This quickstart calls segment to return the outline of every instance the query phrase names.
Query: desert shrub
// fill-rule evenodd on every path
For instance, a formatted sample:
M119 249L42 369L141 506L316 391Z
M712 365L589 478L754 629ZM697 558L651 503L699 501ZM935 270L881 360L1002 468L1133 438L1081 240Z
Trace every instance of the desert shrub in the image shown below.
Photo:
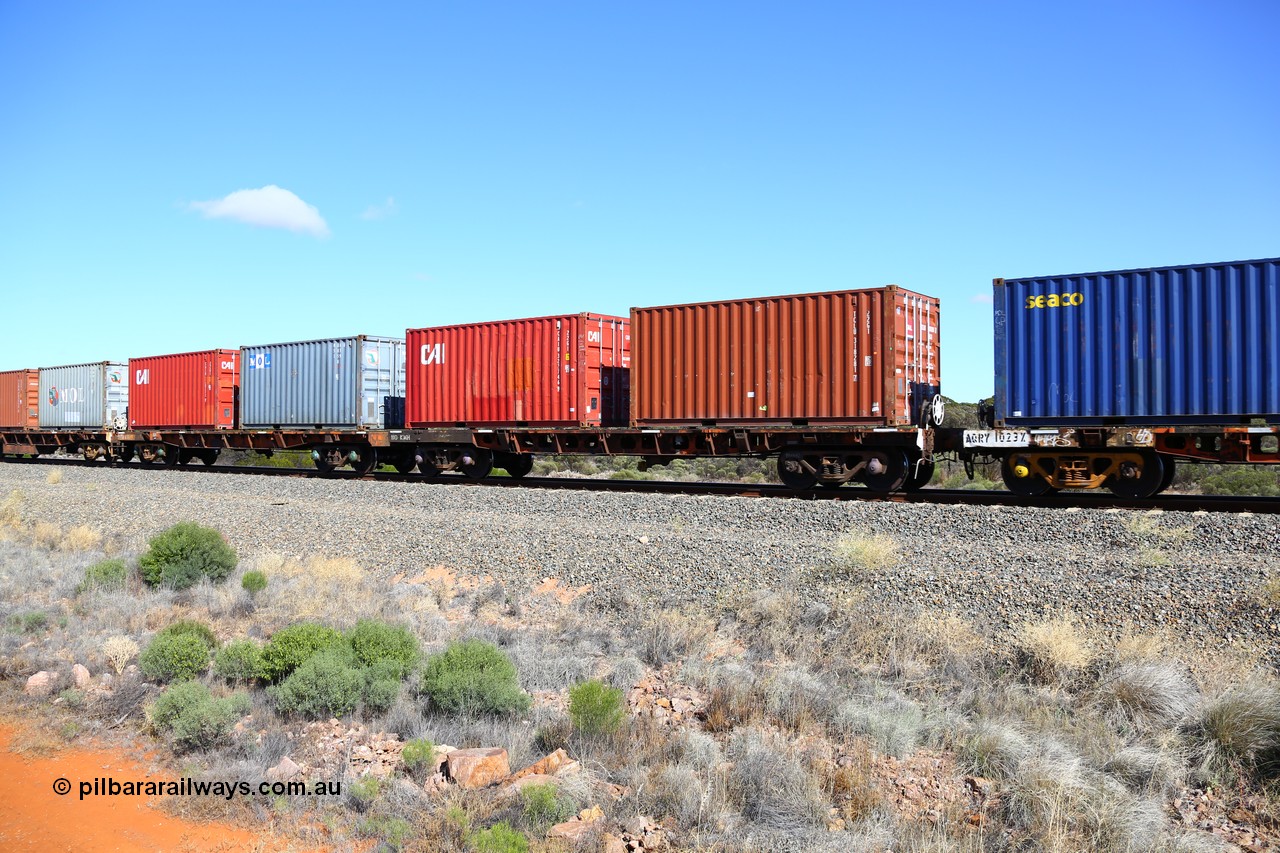
M49 615L43 611L31 611L12 615L9 619L9 625L11 630L17 633L32 634L43 631L48 625Z
M643 661L655 667L661 666L686 656L694 649L701 649L712 632L712 626L703 619L687 616L673 610L663 610L646 621L637 632L640 645L640 656Z
M247 592L251 599L253 599L266 588L268 582L265 573L255 570L245 572L242 578L241 583L242 588Z
M190 522L181 522L152 538L149 543L149 549L138 561L143 580L153 586L164 586L179 590L189 588L205 576L215 582L224 581L236 564L236 555L218 531Z
M151 720L156 729L171 736L176 746L182 749L211 748L226 739L237 719L248 712L251 704L248 696L242 693L223 698L214 698L207 687L196 682L187 681L170 686L157 699L151 709Z
M364 703L367 709L376 713L382 713L391 708L399 695L403 676L398 662L383 660L365 669Z
M406 819L382 815L373 815L362 820L357 826L357 830L362 836L381 839L382 843L376 849L380 850L395 851L402 850L405 843L412 837L414 830L412 825Z
M103 540L102 534L92 528L85 525L80 525L71 528L64 534L58 544L59 551L86 551L100 548Z
M1201 771L1212 776L1230 770L1273 766L1280 762L1280 690L1268 684L1253 683L1233 687L1206 705L1192 726L1193 733L1200 744L1202 759Z
M839 537L833 549L836 559L843 568L859 573L872 573L891 568L897 564L899 560L897 543L890 537L882 535L868 535L852 532Z
M382 783L378 776L370 774L351 782L348 786L348 803L355 811L362 812L368 809L374 802L380 794L382 789Z
M436 745L426 738L417 738L406 742L401 754L402 761L408 773L416 778L421 779L430 772L434 772L436 765Z
M128 566L124 560L118 559L106 559L86 567L84 579L75 592L117 590L124 589L126 585L128 576Z
M450 712L502 714L526 710L532 701L519 687L515 667L507 656L493 644L476 639L451 642L445 650L429 658L421 676L421 690L437 707Z
M960 756L966 769L976 775L1002 780L1011 778L1022 764L1032 755L1034 748L1030 740L1017 729L994 722L981 722L961 744Z
M1065 616L1036 622L1027 622L1020 627L1014 639L1016 653L1025 670L1032 679L1045 683L1066 683L1079 674L1093 661L1096 655L1087 638L1069 617Z
M796 759L787 754L784 742L768 740L757 731L747 730L733 734L729 742L728 757L733 763L728 779L727 793L746 817L771 828L779 830L793 830L820 825L827 815L827 807L815 779L809 775Z
M129 663L139 653L139 645L128 637L122 636L114 636L104 641L102 648L103 653L117 674L123 673Z
M833 727L847 737L859 736L866 737L877 751L903 759L916 748L924 721L920 707L904 697L894 694L878 699L860 697L848 700L840 705L833 716Z
M1176 723L1191 709L1197 697L1196 687L1184 668L1161 662L1138 662L1119 665L1099 686L1099 698L1104 707L1120 710L1140 729Z
M262 666L262 648L250 639L240 639L228 642L217 651L214 658L214 672L221 677L234 681L248 681L260 677Z
M392 625L372 619L365 619L358 622L348 633L348 639L358 661L369 666L380 663L393 664L398 672L396 679L403 679L419 661L419 641L406 627Z
M160 631L157 637L173 637L186 635L193 636L200 640L211 652L219 646L216 636L210 627L200 622L193 620L181 620L171 624Z
M329 648L312 655L302 662L274 691L278 709L283 713L290 713L312 718L336 717L345 715L355 709L364 694L365 673L357 667L349 650L341 648Z
M142 652L138 660L142 671L148 678L161 681L183 681L196 678L208 668L210 657L210 649L197 635L187 633L168 635L158 634Z
M526 836L512 828L507 822L502 821L486 829L470 833L467 839L470 846L478 853L526 853L529 849L529 843Z
M612 734L621 728L626 716L626 705L621 690L607 685L600 681L592 680L577 684L569 689L568 711L574 730L587 736Z
M556 783L530 784L520 789L524 818L530 828L541 834L550 826L567 820L576 813L576 805L572 799L561 793Z
M282 629L273 634L262 652L262 676L268 680L277 681L287 676L310 657L320 651L344 645L344 641L340 633L332 628L317 623L303 622Z
M1280 482L1275 471L1257 467L1228 465L1222 472L1203 477L1200 481L1200 487L1205 494L1276 497L1280 495Z

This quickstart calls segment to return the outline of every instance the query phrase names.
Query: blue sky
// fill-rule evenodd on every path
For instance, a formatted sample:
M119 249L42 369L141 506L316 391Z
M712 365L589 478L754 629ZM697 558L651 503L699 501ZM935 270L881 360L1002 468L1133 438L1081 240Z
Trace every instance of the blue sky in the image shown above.
M353 334L400 334L409 327L589 310L624 314L630 306L898 284L943 298L943 391L965 401L991 394L991 278L1280 256L1280 5L1274 2L932 3L165 3L0 1L0 370Z

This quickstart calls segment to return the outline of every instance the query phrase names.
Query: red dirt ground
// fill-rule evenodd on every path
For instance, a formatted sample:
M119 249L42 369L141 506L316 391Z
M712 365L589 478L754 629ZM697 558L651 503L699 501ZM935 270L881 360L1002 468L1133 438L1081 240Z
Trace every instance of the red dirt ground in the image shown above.
M295 848L283 839L224 824L191 822L169 816L153 807L155 799L142 796L89 796L79 799L79 781L111 776L118 780L177 781L179 773L154 769L119 753L96 749L68 748L46 757L23 756L9 750L16 730L12 724L0 725L0 850L17 853L55 851L137 853L212 851L216 853L264 853ZM64 778L71 782L71 792L61 797L53 791L54 780Z

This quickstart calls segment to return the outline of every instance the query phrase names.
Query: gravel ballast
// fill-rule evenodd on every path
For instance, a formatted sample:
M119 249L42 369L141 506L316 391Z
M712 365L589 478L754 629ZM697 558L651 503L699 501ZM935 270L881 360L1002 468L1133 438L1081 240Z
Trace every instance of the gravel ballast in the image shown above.
M442 565L463 575L488 576L516 593L550 577L572 586L591 585L593 596L642 608L711 608L758 588L794 588L807 597L879 610L894 608L950 611L998 633L1025 620L1069 612L1105 635L1169 628L1202 648L1229 646L1273 660L1280 658L1280 612L1262 600L1261 589L1269 574L1280 570L1280 522L1273 516L1050 509L678 496L229 475L214 472L60 467L62 482L48 483L49 466L0 464L0 498L18 489L25 520L93 526L128 551L141 551L149 537L178 521L192 520L218 528L246 561L262 553L351 557L380 579ZM833 555L833 547L845 534L889 536L898 546L897 561L869 568L853 568Z

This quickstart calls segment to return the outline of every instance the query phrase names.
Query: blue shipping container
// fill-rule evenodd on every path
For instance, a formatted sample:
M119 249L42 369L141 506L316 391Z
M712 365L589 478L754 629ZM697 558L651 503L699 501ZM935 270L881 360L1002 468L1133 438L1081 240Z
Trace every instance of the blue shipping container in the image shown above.
M1258 418L1280 423L1280 258L1046 277L994 280L996 420L1006 426L1166 425L1179 424L1234 425Z
M405 344L402 339L368 336L355 337L246 347L241 348L240 409L243 428L383 429L386 425L385 398L405 396Z

